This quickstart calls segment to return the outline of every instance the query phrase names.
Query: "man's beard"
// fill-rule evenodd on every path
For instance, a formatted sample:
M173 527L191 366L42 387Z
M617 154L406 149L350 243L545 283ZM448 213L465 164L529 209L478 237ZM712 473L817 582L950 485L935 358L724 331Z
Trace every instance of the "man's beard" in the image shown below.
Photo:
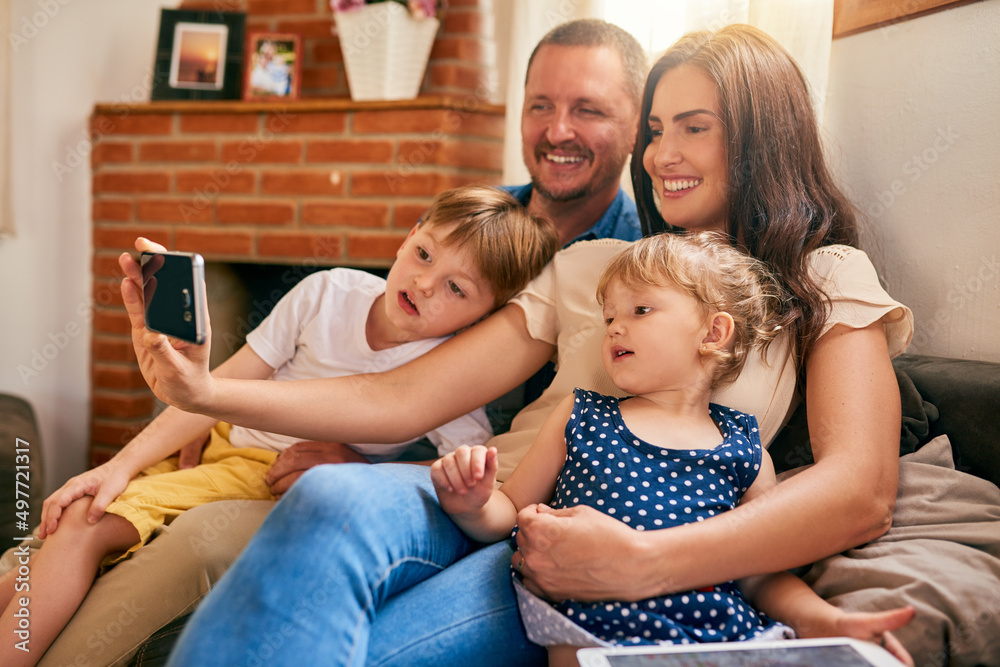
M602 169L592 174L590 179L577 187L560 191L546 186L536 174L531 173L531 181L533 190L552 202L569 202L583 199L603 189L613 182L618 183L629 153L625 153L620 160L611 160L620 163L617 170L606 170ZM553 152L556 148L546 142L537 146L533 152L535 164L541 165L545 159L544 154ZM594 153L588 149L580 147L571 152L582 157L593 165L595 161Z
M591 194L591 183L589 182L578 188L564 192L554 192L548 188L536 177L534 175L531 179L533 191L547 199L554 202L568 202L585 198Z

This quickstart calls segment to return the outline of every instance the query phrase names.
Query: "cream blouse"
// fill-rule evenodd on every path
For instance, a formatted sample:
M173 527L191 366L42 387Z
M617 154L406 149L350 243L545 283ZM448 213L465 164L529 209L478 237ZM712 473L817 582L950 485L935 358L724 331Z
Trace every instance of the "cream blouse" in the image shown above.
M596 300L596 284L605 264L629 243L608 238L577 243L559 252L542 273L511 301L524 311L530 336L557 345L557 374L548 389L514 418L509 432L494 437L489 444L497 447L500 454L499 481L505 480L524 456L551 410L577 387L619 397L624 394L612 384L603 367L600 348L605 332L602 312ZM891 298L880 286L875 269L864 252L848 246L828 246L813 252L809 259L811 272L832 303L823 334L838 323L860 329L882 319L891 357L903 353L913 335L912 311ZM796 391L796 370L787 337L779 337L768 348L766 359L757 353L749 356L738 380L713 392L713 402L756 415L765 446L773 440L800 400Z

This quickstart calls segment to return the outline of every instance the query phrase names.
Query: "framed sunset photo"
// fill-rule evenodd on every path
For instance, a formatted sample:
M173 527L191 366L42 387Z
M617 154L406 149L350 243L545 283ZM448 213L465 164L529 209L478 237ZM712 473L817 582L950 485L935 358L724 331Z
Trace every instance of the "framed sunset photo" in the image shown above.
M240 99L243 79L243 51L245 27L245 13L217 12L163 9L161 13L159 36L154 66L154 76L151 100L186 99Z
M179 22L174 25L174 37L170 71L168 80L171 87L207 90L222 90L226 67L225 50L228 40L229 28L223 24L206 24Z

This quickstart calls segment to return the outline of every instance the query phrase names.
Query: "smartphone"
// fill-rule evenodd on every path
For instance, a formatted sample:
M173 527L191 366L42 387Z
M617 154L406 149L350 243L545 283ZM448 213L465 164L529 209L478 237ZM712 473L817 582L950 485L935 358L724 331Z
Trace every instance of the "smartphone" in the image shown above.
M178 252L148 253L143 251L140 260L142 270L145 319L147 329L189 342L203 344L206 338L204 316L206 304L204 274L204 260L199 254Z

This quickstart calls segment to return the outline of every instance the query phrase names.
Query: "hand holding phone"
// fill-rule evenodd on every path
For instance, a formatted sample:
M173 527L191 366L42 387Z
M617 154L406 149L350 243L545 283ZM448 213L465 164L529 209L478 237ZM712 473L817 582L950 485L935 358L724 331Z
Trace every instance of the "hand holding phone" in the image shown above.
M170 252L142 252L140 260L142 271L145 320L147 329L199 345L204 343L206 338L204 318L205 306L204 259L196 253Z

